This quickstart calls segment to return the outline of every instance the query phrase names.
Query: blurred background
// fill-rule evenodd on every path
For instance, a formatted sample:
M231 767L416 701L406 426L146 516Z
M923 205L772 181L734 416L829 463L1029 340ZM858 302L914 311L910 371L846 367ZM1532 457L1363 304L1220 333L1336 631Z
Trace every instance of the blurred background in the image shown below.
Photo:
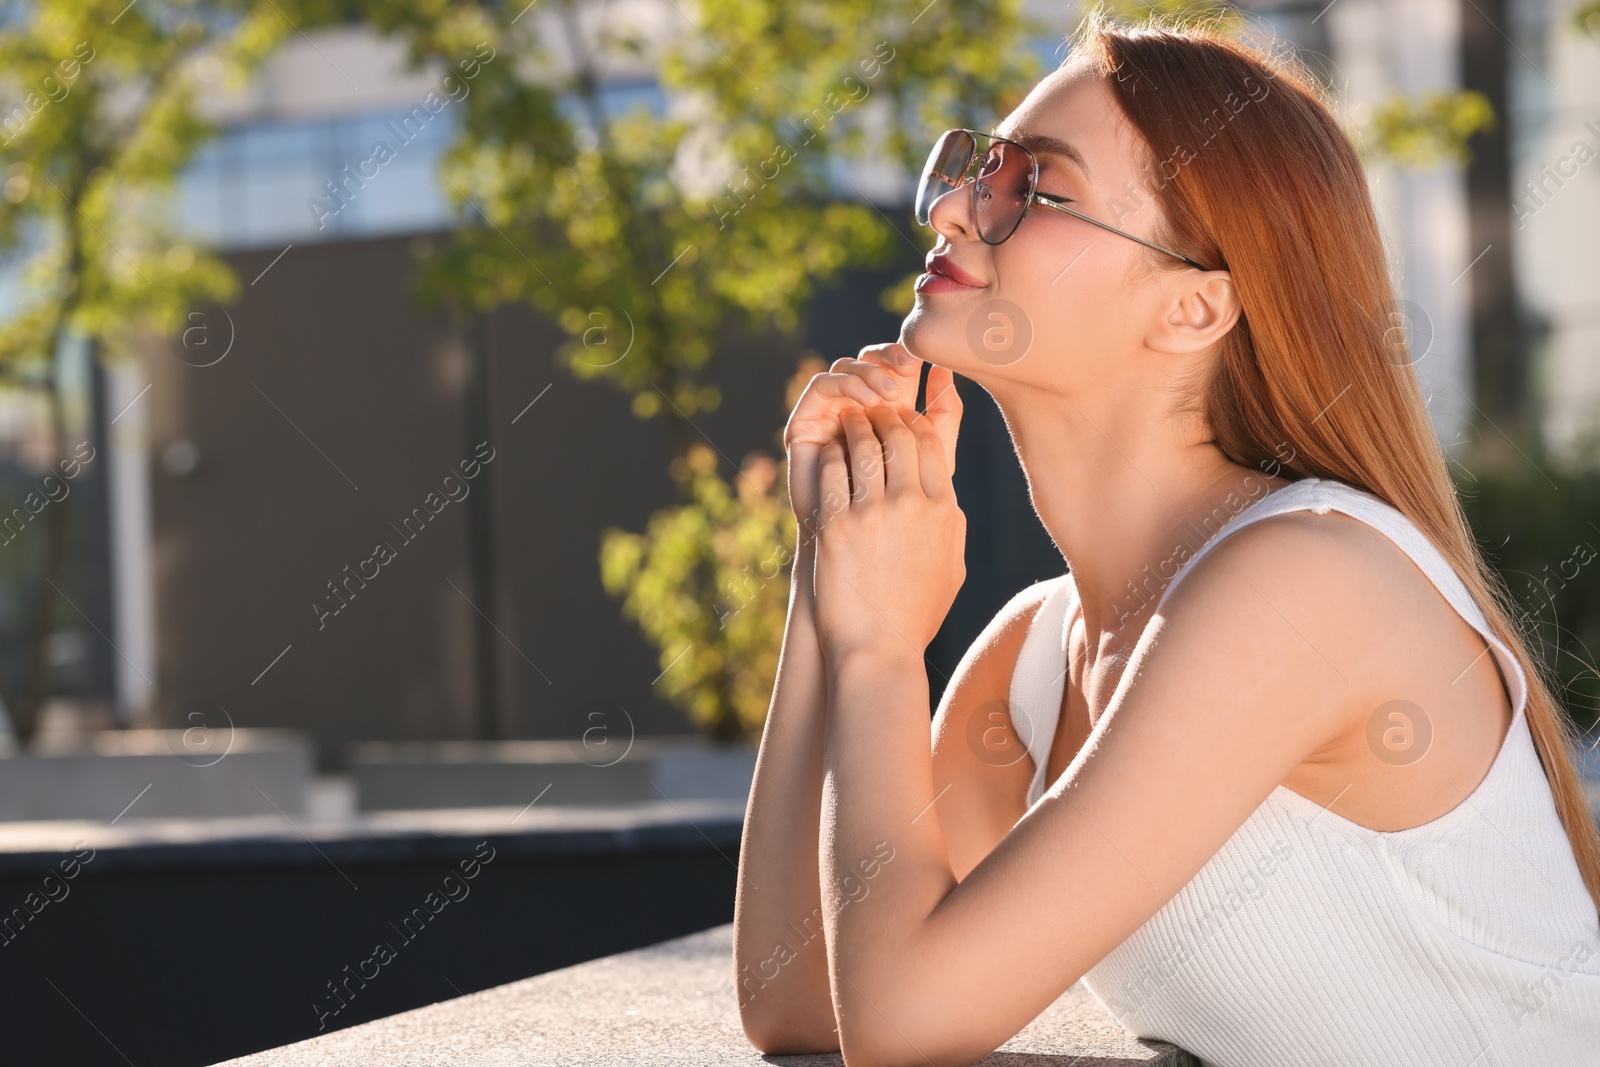
M912 185L932 139L949 126L992 127L1060 60L1083 6L1030 0L511 0L506 4L315 0L0 2L0 951L0 989L19 1062L204 1064L729 920L740 822L781 641L795 531L785 498L780 431L799 388L830 361L895 337L932 234L910 218ZM1366 162L1400 297L1391 325L1407 342L1479 540L1506 578L1587 742L1578 753L1594 778L1600 587L1588 566L1600 537L1600 4L1555 0L1319 0L1309 3L1111 5L1121 12L1200 9L1293 46L1336 95ZM1063 568L1032 509L1003 422L982 390L967 381L957 489L969 522L966 584L926 659L934 702L973 638L1014 592ZM472 897L405 925L433 887L484 847ZM398 958L362 969L385 938Z

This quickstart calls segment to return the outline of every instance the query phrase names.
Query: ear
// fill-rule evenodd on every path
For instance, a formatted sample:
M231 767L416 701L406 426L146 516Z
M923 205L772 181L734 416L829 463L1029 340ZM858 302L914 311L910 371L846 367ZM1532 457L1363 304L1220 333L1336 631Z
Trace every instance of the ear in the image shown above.
M1172 277L1176 285L1169 291L1168 302L1145 338L1145 344L1153 350L1175 354L1198 352L1210 348L1233 328L1243 310L1230 272L1220 271L1190 272Z

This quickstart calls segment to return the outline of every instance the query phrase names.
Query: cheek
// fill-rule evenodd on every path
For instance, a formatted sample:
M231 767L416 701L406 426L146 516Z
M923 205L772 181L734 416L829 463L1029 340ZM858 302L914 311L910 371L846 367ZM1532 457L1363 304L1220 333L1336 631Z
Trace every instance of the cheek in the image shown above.
M1024 309L1033 335L1029 362L1052 369L1050 374L1096 374L1102 360L1108 360L1105 370L1110 373L1126 363L1124 354L1140 349L1145 332L1146 302L1134 260L1138 255L1118 246L1122 239L1110 234L1102 236L1087 225L1055 227L1048 240L1017 248L1017 256L1005 264L998 288L1000 297ZM1023 370L1021 364L1007 375L1014 377Z
M1120 269L1120 262L1114 254L1117 250L1101 238L1106 235L1086 224L1052 218L1039 220L1040 224L1025 243L1014 237L1015 249L1001 248L1014 253L1006 269L1007 280L1014 282L1019 292L1025 290L1046 294L1048 299L1057 299L1064 290L1082 291L1110 286L1112 273Z
M1001 251L1014 253L997 262L998 297L1019 306L1033 321L1037 331L1047 337L1058 336L1060 328L1093 332L1098 321L1108 318L1119 302L1125 273L1123 264L1094 236L1076 227L1056 226L1048 228L1041 227L1037 238L1012 249L1003 246Z

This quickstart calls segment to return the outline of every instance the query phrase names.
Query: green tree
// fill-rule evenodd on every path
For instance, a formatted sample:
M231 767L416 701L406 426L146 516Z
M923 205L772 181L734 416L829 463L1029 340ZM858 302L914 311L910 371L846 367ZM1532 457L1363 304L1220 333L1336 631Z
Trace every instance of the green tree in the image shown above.
M15 307L0 324L0 386L31 391L43 399L55 466L70 452L61 376L66 345L87 340L101 359L126 359L140 336L166 333L175 318L196 299L228 300L236 291L236 280L219 260L177 237L173 219L163 212L175 178L209 128L196 115L195 100L213 80L242 77L289 29L269 5L200 4L187 0L127 4L125 0L35 0L25 17L0 24L0 66L10 103L0 115L0 247L18 268L23 285ZM19 736L28 737L51 686L45 643L63 611L59 595L73 497L45 506L41 488L4 517L27 534L8 550L38 554L31 604L26 676L0 681Z
M423 292L465 314L523 302L554 318L568 334L556 358L579 380L607 382L631 395L634 415L663 424L682 503L654 517L644 535L606 531L600 556L605 583L688 684L672 684L670 696L718 739L736 740L758 725L774 676L787 590L738 603L740 576L753 558L792 557L794 533L772 518L786 480L780 473L752 484L759 457L734 474L737 490L706 465L707 445L695 422L722 402L708 363L730 328L794 332L815 289L849 266L881 264L902 242L921 252L906 205L881 208L865 196L841 199L832 182L841 159L873 159L908 186L934 132L988 121L1014 104L1042 72L1028 45L1040 29L1023 21L1020 0L933 5L924 0L807 0L711 0L673 6L673 32L629 22L622 6L552 0L559 37L542 41L521 7L430 6L420 14L382 3L366 8L373 23L409 41L415 59L449 62L480 38L508 57L485 64L464 104L464 130L442 167L442 188L475 220L424 266ZM657 72L669 105L663 114L615 105L603 91L607 73L629 64ZM757 554L753 530L772 542Z
M1476 91L1435 91L1411 97L1395 96L1377 108L1361 142L1368 164L1388 159L1403 166L1428 167L1442 162L1461 167L1470 162L1469 139L1477 132L1495 127L1495 116L1488 98Z
M623 610L662 652L663 690L717 741L734 742L761 730L776 672L789 593L787 574L796 534L794 517L781 493L778 466L768 454L752 451L744 460L734 489L716 473L719 456L709 445L694 441L684 455L673 461L675 479L688 486L690 502L656 511L641 535L612 528L602 532L602 579L609 594L624 597Z
M466 317L506 303L525 303L553 317L568 333L557 357L577 379L608 382L630 394L635 415L663 423L681 496L678 530L698 508L700 530L749 529L737 509L768 516L785 478L714 491L696 419L722 402L708 363L731 326L794 332L815 289L849 266L881 264L902 241L920 252L926 243L903 204L880 208L865 195L841 200L835 187L841 161L868 160L907 187L932 134L951 125L983 126L1014 105L1043 72L1030 45L1047 31L1023 18L1020 0L941 5L920 0L708 0L675 6L676 33L628 20L629 7L553 0L558 39L540 39L528 5L378 0L247 0L218 4L45 0L29 22L0 29L0 53L17 85L43 87L6 121L0 242L32 255L34 284L22 309L0 325L0 380L50 394L58 452L66 451L55 368L66 337L91 337L103 358L119 358L141 333L160 332L195 298L230 299L238 286L221 262L174 237L171 221L154 210L208 130L193 106L206 78L244 75L288 33L359 18L407 44L413 63L451 67L478 56L461 135L441 169L443 189L475 220L424 267L422 292ZM738 642L761 627L707 625L730 616L727 589L748 555L715 550L715 536L667 538L696 563L678 571L687 587L670 593L640 561L664 567L672 551L607 532L601 564L640 621L659 616L640 596L699 604L697 662L726 664L674 697L721 738L750 728L750 712L730 682L760 656ZM616 106L604 91L608 74L628 63L659 71L667 111ZM25 732L49 685L40 650L57 606L50 587L40 586L31 699L13 701ZM59 577L67 508L52 512L45 575ZM656 628L664 667L691 631ZM782 603L759 601L740 615L781 620ZM908 305L910 275L883 298L898 310ZM1417 121L1395 121L1418 141ZM783 524L755 522L779 539ZM760 463L733 476L747 484Z
M909 188L933 134L951 126L985 126L1010 109L1044 72L1032 46L1049 28L1027 20L1014 0L960 4L850 0L706 0L676 7L677 33L606 17L592 34L582 11L614 9L557 0L559 41L538 41L523 13L455 6L447 18L374 19L410 37L415 55L448 61L473 35L486 34L518 59L491 66L466 101L465 133L447 157L442 180L448 193L481 220L426 267L425 291L466 311L523 301L555 318L569 337L556 356L577 379L608 381L632 395L635 415L664 421L683 503L655 517L642 536L606 531L600 558L608 587L658 647L663 670L693 646L695 684L671 688L675 700L720 739L754 727L727 683L760 658L716 622L735 571L750 561L713 550L714 532L741 523L730 507L767 507L787 480L779 475L764 495L734 490L687 451L702 439L694 420L722 402L707 363L729 324L793 331L815 288L845 266L878 265L903 241L920 253L930 241L905 209L838 197L833 178L841 161L871 159ZM1394 110L1373 140L1378 153L1430 148L1454 155L1478 111L1430 103L1420 114ZM607 72L629 63L657 72L670 105L663 115L609 103L602 89ZM1225 4L1169 2L1134 6L1233 17ZM906 310L914 271L882 295L886 308ZM781 599L750 609L772 614L765 630L781 633Z
M1571 14L1569 25L1574 31L1586 33L1592 37L1600 37L1600 0L1587 0L1577 5Z
M1474 464L1473 472L1459 466L1451 468L1468 518L1483 551L1503 577L1515 601L1515 619L1537 652L1550 664L1559 682L1558 696L1579 729L1590 729L1600 722L1600 675L1595 654L1600 647L1600 587L1593 572L1600 567L1600 453L1592 446L1567 460L1540 452L1523 465Z
M1387 161L1410 167L1429 167L1445 161L1462 167L1471 159L1466 143L1478 130L1492 127L1495 119L1489 100L1481 93L1469 91L1432 91L1411 96L1396 94L1378 106L1364 127L1352 127L1349 131L1367 165ZM1259 33L1254 17L1236 4L1215 0L1102 0L1101 6L1126 19L1137 20L1151 15L1203 20L1243 36Z

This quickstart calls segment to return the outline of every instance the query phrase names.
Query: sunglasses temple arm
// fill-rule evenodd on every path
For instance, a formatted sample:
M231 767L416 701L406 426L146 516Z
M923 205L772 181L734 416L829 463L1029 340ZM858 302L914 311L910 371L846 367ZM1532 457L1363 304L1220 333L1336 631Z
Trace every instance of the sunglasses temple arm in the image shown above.
M1140 244L1178 259L1195 268L1203 271L1207 269L1191 259L1163 246L1144 239L1061 204L1035 196L1034 202L1069 215L1108 231L1128 238Z

